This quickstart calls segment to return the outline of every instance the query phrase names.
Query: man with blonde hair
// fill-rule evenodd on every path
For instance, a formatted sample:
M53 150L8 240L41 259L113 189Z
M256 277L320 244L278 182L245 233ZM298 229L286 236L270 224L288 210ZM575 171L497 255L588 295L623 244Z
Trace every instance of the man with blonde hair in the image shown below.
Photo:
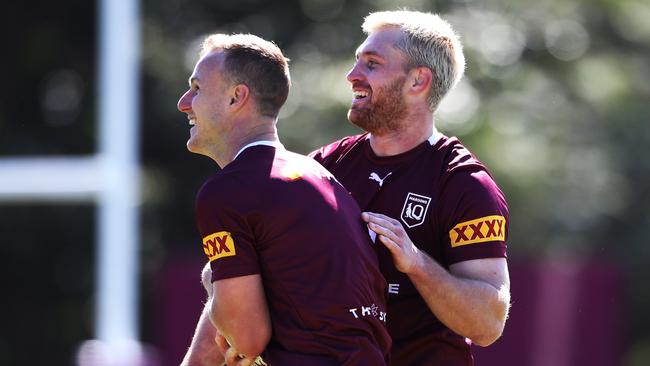
M363 218L385 248L380 254L381 269L388 283L388 328L392 338L391 365L405 366L424 365L473 365L470 343L487 346L501 336L508 313L510 297L506 250L509 215L505 198L485 166L456 139L445 136L435 129L434 114L440 102L463 75L465 62L460 42L449 24L435 14L409 11L370 13L362 27L368 38L356 50L356 62L347 75L354 95L348 114L349 121L365 130L364 134L346 137L310 154L334 174L351 193L364 212Z
M204 272L204 281L209 297L183 365L221 365L224 358L217 350L215 340L223 347L231 347L225 356L228 365L259 365L374 366L387 364L390 340L385 327L385 298L386 284L379 270L376 252L362 221L360 209L344 188L321 166L311 159L285 150L279 141L276 128L278 114L288 95L290 82L287 60L276 45L253 35L231 35L217 34L206 39L199 59L189 81L191 85L178 102L178 109L187 115L191 129L187 146L189 151L210 157L222 168L201 187L196 200L196 219L209 265Z

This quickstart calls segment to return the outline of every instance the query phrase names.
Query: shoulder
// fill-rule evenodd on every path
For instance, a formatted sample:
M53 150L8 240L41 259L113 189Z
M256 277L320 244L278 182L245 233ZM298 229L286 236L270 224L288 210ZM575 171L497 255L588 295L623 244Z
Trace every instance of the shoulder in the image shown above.
M505 203L505 198L503 193L500 189L486 166L456 138L452 137L442 141L438 147L443 160L442 164L443 168L441 172L442 176L441 185L442 191L440 195L450 197L461 195L469 198L467 199L476 199L500 202Z
M495 184L492 176L488 169L478 158L455 137L445 138L441 141L435 147L442 160L441 164L442 166L441 172L443 185L449 185L448 180L453 180L456 185L459 180L471 184L472 182L481 185L486 184Z
M213 175L202 185L197 194L196 199L196 206L198 210L208 209L213 210L217 208L235 207L249 200L257 191L256 187L261 187L259 180L258 174L254 174L254 170L248 169L227 169L231 167L225 167L227 168Z
M449 174L465 170L487 170L484 164L481 163L476 156L455 137L444 137L434 147L441 156L443 160L443 172Z
M358 135L348 136L312 151L309 156L320 163L324 165L324 163L337 160L365 140L367 133Z
M223 199L228 199L228 193L232 188L232 182L227 178L231 175L222 171L213 175L206 180L197 193L196 200L197 208L200 208L211 205L212 202L217 202Z
M310 177L309 181L313 183L319 181L323 178L334 179L330 172L317 161L307 156L286 150L276 154L276 159L273 165L271 177L273 181L273 190L282 189L286 189L283 184L278 185L277 182L294 182L299 176L303 181L306 177ZM295 191L297 187L291 184L291 189Z

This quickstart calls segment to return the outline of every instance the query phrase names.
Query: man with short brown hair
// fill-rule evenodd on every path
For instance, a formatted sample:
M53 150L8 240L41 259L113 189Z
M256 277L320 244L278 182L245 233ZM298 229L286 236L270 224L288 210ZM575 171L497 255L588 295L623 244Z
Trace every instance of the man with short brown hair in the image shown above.
M287 151L279 141L276 128L277 116L289 93L290 81L287 61L277 46L254 35L220 35L209 36L190 79L190 88L179 100L178 109L187 115L191 126L188 150L212 158L222 169L209 178L201 188L196 198L196 220L210 268L204 272L204 282L210 296L183 365L222 365L224 358L215 347L215 337L221 346L230 348L224 359L229 365L245 365L376 366L387 365L390 342L386 329L385 282L379 271L375 248L360 217L360 209L344 188L321 166L310 158Z

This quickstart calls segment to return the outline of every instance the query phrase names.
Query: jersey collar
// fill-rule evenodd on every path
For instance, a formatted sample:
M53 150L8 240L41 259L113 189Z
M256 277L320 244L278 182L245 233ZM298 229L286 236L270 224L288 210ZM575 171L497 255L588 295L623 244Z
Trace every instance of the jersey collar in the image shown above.
M250 147L262 145L265 146L270 146L274 147L278 149L284 149L284 147L282 143L278 141L264 140L259 140L261 141L256 141L248 144L241 148L237 153L233 159L234 160L246 149Z
M427 140L431 146L435 145L442 137L443 136L434 126L432 134ZM367 133L365 137L366 141L370 139L370 133Z
M442 137L442 135L434 126L432 135L427 139L431 146L435 145Z

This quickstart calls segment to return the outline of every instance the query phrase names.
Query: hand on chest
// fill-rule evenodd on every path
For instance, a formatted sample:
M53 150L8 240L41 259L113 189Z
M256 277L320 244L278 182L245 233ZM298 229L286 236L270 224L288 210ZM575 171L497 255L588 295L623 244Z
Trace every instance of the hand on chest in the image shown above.
M355 172L355 177L344 183L358 203L363 211L370 211L384 214L393 218L399 219L407 230L422 225L426 220L432 205L432 193L431 184L426 184L416 176L402 175L398 169L385 169L373 169L363 172Z

